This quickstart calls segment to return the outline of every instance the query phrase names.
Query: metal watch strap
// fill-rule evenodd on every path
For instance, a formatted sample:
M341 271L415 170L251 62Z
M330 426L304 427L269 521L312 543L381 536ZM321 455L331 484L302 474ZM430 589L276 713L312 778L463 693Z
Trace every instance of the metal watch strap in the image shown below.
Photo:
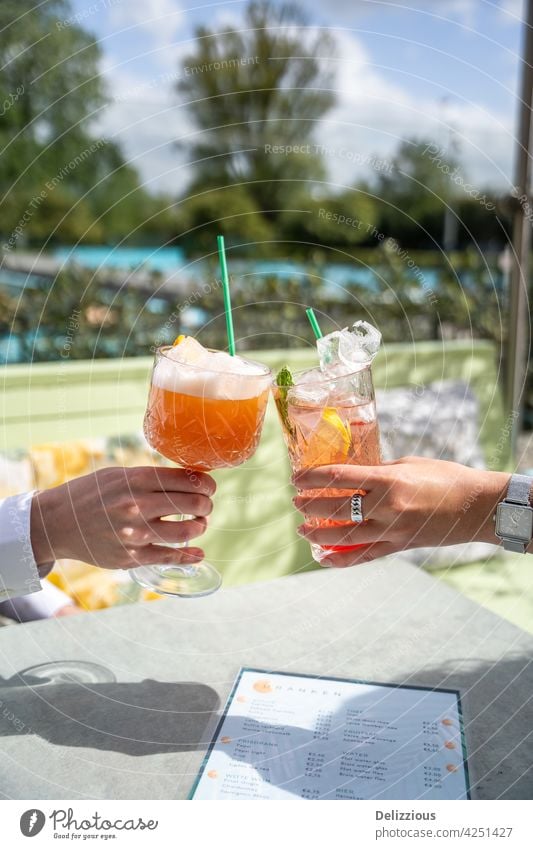
M517 540L513 540L509 538L504 538L502 541L504 550L516 553L524 554L526 553L527 545L522 542Z
M513 474L509 482L507 493L501 505L513 505L526 508L531 512L530 496L532 491L533 478L525 475ZM510 536L496 533L501 538L504 550L520 553L526 553L528 543L518 539L514 539Z
M530 493L532 481L531 477L518 474L513 474L510 480L507 493L505 499L505 501L526 506L530 506Z

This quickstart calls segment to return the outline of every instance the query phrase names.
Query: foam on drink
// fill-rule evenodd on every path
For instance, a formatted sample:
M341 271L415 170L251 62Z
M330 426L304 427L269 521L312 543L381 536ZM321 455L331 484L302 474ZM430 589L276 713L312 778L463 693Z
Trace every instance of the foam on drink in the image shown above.
M179 344L169 349L158 361L154 370L152 383L162 389L191 396L216 400L243 400L256 397L258 393L258 381L246 378L262 376L265 370L260 366L224 352L212 352L203 347L198 341L191 337L187 337ZM265 388L269 385L269 374L265 374ZM185 368L180 368L181 363Z

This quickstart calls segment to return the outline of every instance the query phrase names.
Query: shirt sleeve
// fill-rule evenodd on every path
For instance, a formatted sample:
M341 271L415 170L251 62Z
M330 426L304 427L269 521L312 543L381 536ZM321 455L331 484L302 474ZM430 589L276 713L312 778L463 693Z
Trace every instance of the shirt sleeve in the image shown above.
M0 600L18 597L38 592L42 589L40 579L31 544L30 531L31 502L35 491L0 499Z
M61 609L69 605L74 606L74 602L68 595L48 581L43 579L41 591L28 596L10 599L5 601L0 601L0 615L6 616L21 622L33 621L52 617Z

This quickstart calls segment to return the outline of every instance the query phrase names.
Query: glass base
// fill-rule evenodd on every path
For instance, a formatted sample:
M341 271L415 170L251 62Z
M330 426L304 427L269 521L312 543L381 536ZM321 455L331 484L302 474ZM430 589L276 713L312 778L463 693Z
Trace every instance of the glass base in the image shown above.
M331 552L326 550L319 545L315 544L310 544L311 553L313 558L317 563L321 564L323 559L328 556Z
M367 544L361 544L346 546L341 545L325 547L311 543L310 546L313 559L318 563L322 565L322 561L327 557L334 553L352 551L367 547Z
M131 570L130 574L139 585L160 594L189 598L202 597L213 593L219 589L222 583L222 578L213 566L203 560L201 563L190 566L164 565L153 565L141 567Z
M22 683L32 686L41 685L53 685L69 683L73 683L89 685L99 683L107 683L116 682L116 676L107 668L95 663L84 661L53 661L28 668L22 671L19 675Z

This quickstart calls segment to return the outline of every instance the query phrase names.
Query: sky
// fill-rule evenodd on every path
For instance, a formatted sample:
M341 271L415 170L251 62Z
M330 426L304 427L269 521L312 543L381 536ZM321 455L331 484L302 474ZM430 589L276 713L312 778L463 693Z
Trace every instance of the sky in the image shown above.
M327 27L337 41L336 83L338 103L317 128L315 141L328 149L325 158L330 182L341 187L360 177L371 178L378 159L388 160L403 138L427 138L445 149L452 145L459 157L464 176L479 189L509 190L512 185L515 131L518 105L519 59L522 41L522 0L513 0L371 0L299 0L313 27ZM109 104L100 115L97 130L120 141L126 156L139 170L148 190L180 191L187 184L189 167L173 143L194 129L172 85L184 72L184 59L194 44L194 30L199 24L222 29L225 24L240 25L245 0L218 3L201 0L72 0L72 17L97 36L102 50L102 70L107 82Z

